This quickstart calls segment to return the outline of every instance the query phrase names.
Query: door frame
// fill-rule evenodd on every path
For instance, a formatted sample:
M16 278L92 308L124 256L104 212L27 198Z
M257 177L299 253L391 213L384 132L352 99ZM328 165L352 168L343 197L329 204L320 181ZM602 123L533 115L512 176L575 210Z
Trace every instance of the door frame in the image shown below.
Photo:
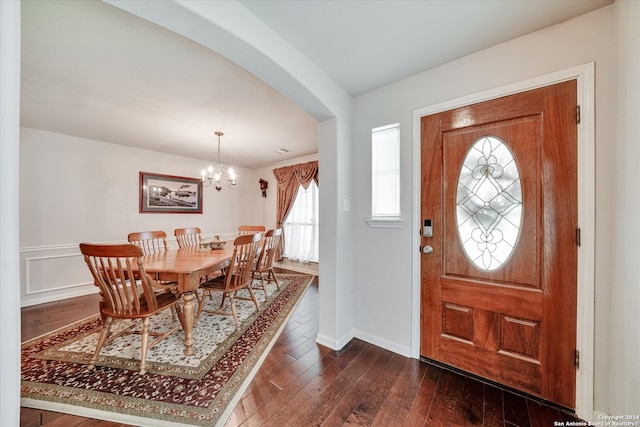
M580 367L576 373L576 415L586 421L591 421L593 416L594 346L595 244L595 63L592 62L523 81L420 108L413 111L412 172L413 193L412 204L412 247L419 248L421 243L419 234L420 224L421 188L420 135L421 117L493 99L574 79L577 80L577 102L580 107L581 120L578 127L578 223L581 230L581 243L578 249L577 317L576 346L580 354ZM412 253L411 357L420 358L420 252L416 249Z

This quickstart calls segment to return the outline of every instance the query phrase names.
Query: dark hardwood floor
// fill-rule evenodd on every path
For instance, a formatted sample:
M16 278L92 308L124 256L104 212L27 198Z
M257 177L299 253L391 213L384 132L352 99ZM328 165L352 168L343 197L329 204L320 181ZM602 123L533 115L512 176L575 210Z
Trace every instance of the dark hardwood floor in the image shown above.
M340 426L344 425L381 426L517 426L524 427L553 426L555 421L578 420L571 415L532 400L419 360L406 358L360 340L355 339L338 352L317 344L315 340L318 329L318 282L310 287L227 422L225 426ZM96 313L97 296L89 296L22 309L22 339L26 340ZM124 424L90 419L76 416L21 407L21 427L28 427L124 427Z

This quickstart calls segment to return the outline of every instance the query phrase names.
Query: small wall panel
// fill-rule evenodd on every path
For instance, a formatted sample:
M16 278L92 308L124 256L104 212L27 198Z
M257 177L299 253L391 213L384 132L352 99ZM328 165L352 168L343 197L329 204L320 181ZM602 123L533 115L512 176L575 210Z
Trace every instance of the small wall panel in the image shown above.
M445 302L443 304L442 317L442 333L446 335L472 342L473 340L473 312L471 308Z
M97 292L90 273L77 246L65 245L58 246L27 248L21 250L21 307Z
M75 254L42 257L25 258L27 295L36 293L45 292L92 283L91 276L84 263L82 256Z

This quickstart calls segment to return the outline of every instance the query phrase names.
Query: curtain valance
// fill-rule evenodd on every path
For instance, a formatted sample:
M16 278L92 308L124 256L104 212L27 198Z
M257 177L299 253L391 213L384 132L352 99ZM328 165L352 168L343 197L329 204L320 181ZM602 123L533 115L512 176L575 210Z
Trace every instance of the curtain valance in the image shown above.
M306 189L312 180L315 180L317 186L318 184L318 161L311 162L278 168L273 170L274 176L275 176L279 187L292 185L297 189L297 185L302 185Z

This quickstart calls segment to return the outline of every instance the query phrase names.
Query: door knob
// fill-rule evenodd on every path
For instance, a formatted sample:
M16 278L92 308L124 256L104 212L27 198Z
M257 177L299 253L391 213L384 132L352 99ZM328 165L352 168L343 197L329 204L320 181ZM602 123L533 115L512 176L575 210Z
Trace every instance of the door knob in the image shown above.
M433 252L433 248L431 246L427 245L423 247L422 252L425 254L429 254Z

